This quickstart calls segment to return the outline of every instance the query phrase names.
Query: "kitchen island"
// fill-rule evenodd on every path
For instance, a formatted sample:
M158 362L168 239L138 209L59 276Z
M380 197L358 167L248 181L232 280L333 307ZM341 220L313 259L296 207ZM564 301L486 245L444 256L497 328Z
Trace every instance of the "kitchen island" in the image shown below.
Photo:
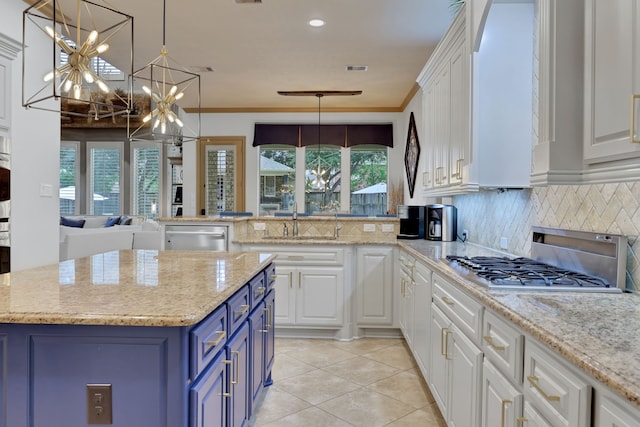
M89 413L107 411L109 406L87 392L87 384L110 384L112 394L112 426L172 426L219 425L227 417L248 419L262 388L270 382L273 334L269 332L268 304L273 305L273 292L269 292L273 258L271 254L248 252L226 253L138 250L122 250L3 275L0 290L0 426L87 426ZM249 373L260 372L260 378L251 378Z

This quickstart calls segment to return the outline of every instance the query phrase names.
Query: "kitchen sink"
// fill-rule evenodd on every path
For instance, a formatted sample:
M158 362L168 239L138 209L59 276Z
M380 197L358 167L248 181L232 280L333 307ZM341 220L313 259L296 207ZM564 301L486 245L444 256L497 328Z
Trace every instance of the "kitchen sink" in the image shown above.
M296 241L305 240L336 240L336 237L332 236L309 236L306 235L302 236L264 236L263 239L270 240Z

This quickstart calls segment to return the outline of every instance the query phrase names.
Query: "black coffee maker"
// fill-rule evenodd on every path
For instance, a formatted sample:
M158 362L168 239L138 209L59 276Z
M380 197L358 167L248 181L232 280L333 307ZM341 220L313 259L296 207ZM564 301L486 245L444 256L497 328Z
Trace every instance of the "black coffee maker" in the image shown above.
M398 239L420 239L425 238L425 206L420 206L398 205L397 208L398 216L400 220L400 232L397 236Z

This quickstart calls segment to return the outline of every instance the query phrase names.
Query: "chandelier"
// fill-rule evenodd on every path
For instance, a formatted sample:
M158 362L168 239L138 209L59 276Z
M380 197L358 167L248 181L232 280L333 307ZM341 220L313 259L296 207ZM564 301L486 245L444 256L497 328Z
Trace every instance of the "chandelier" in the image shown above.
M133 18L110 7L85 0L39 0L23 11L23 66L22 75L23 85L22 102L24 107L60 112L63 120L69 120L73 117L84 117L96 120L128 113L131 107L131 88L125 83L115 88L111 88L109 79L116 69L100 57L115 50L119 58L125 58L126 66L118 65L122 73L132 74L133 68ZM51 44L50 57L37 48L48 40Z
M128 133L130 141L152 141L173 144L178 146L185 142L198 140L200 136L200 75L189 70L170 57L166 45L166 0L163 0L163 23L162 46L158 57L132 75L132 84L134 88L139 86L151 99L150 112L143 117L141 123L136 127L130 119L128 123ZM180 119L180 108L177 102L184 98L189 98L190 102L197 104L198 110L195 123L190 127Z

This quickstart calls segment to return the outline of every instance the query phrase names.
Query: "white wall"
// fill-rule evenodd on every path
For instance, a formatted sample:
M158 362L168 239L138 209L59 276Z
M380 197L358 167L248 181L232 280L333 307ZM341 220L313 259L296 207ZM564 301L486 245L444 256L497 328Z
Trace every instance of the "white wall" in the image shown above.
M22 56L21 52L12 64L11 138L12 142L11 225L11 267L12 271L58 262L59 240L59 202L58 198L60 130L60 119L58 114L34 109L26 110L22 107ZM27 3L12 1L3 1L0 16L0 31L6 36L20 42L22 38L22 13ZM36 43L30 43L30 52L41 52L42 59L48 63L51 57L50 44L40 46ZM40 197L41 184L52 185L52 197Z
M258 149L252 146L254 134L254 123L307 123L316 124L318 120L317 113L228 113L202 114L202 136L246 136L246 211L258 212L259 196L259 168ZM395 166L389 168L389 182L395 182L404 176L404 167L395 167L403 164L403 159L409 116L404 119L405 113L321 113L321 123L392 123L394 131L394 148L390 150L389 164ZM184 216L196 215L195 198L190 195L195 194L196 171L195 158L195 145L191 143L186 143L183 149L184 179L184 189L185 195Z

